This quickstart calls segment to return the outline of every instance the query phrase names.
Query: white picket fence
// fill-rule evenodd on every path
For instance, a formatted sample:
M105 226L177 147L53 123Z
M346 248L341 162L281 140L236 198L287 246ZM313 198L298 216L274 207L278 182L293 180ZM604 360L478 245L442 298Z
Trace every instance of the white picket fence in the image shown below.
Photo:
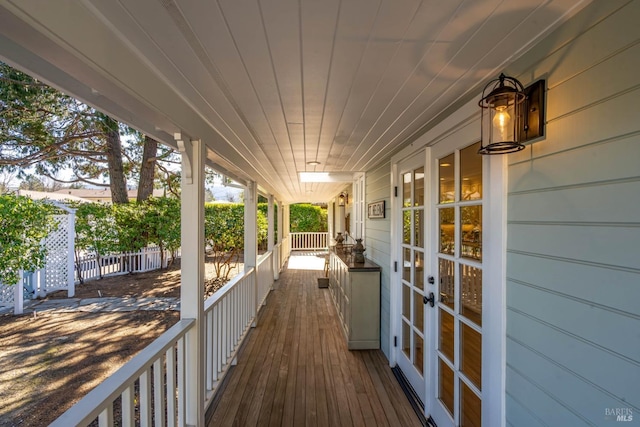
M169 259L174 255L169 251L165 249L164 259L161 258L161 252L159 247L148 247L136 252L128 252L103 256L99 257L94 254L76 258L76 284L79 280L78 274L82 275L83 280L90 280L108 276L145 272L167 267Z

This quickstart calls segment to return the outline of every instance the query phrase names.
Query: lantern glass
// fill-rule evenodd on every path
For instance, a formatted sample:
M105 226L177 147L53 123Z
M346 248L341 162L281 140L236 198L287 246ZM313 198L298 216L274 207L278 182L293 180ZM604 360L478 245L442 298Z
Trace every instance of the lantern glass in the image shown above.
M520 82L516 79L507 77L502 74L499 78L491 82L486 86L479 104L481 108L481 121L482 135L480 153L485 154L502 154L521 150L524 146L518 141L518 128L521 115L519 111L525 98Z

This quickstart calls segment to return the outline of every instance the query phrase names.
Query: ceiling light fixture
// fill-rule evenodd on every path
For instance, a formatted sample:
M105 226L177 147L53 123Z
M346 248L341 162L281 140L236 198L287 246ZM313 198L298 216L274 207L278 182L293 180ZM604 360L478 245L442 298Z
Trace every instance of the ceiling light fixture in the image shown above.
M316 160L313 161L311 161L307 162L307 165L314 166L318 166L322 163Z

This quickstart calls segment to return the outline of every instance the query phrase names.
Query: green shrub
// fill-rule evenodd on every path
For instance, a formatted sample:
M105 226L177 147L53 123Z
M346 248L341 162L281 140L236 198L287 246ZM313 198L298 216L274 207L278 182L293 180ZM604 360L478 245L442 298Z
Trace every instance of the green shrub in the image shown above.
M39 201L35 201L25 196L7 195L0 195L0 282L7 285L15 285L19 279L19 270L34 271L44 266L46 254L46 248L40 243L58 226L54 218L55 209L52 205Z
M290 206L290 232L325 232L328 230L327 223L327 210L319 206L308 204L294 204Z

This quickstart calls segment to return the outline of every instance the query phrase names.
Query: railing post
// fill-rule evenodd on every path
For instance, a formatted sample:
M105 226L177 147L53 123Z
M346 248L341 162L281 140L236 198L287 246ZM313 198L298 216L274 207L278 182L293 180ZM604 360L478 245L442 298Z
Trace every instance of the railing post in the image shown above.
M275 220L274 203L274 199L273 195L269 195L268 200L268 249L272 254L271 263L272 267L272 271L276 270L274 266L275 258L273 256L273 252L275 245ZM274 272L273 279L277 279L277 278Z
M67 293L68 297L73 297L75 294L74 262L75 256L74 244L75 242L75 211L74 211L67 214L68 221L67 226L67 245L68 249L67 256Z
M254 267L257 267L257 187L255 182L251 181L245 188L244 207L244 264L245 272ZM257 316L259 308L259 295L258 288L259 283L256 269L254 285L254 320L252 325L254 328L257 324Z
M181 270L181 298L180 311L182 319L195 319L195 324L185 336L184 366L179 367L184 373L184 390L177 391L184 397L184 413L187 425L200 426L204 425L204 326L202 285L204 281L204 164L206 156L204 143L199 140L191 140L178 133L175 137L182 156L181 215L181 237L183 254Z
M18 275L19 273L19 278L17 282L14 287L14 315L22 314L23 312L24 297L23 292L23 284L24 280L23 275L23 271L19 269Z

